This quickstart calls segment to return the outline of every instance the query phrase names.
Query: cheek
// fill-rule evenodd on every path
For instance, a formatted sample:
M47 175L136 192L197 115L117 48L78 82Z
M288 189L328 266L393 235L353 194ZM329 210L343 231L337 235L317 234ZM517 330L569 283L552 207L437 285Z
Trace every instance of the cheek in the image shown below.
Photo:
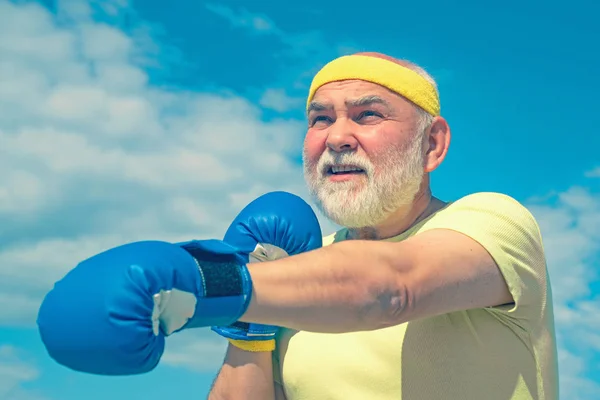
M378 158L389 153L390 149L398 146L398 137L390 134L383 129L372 129L361 135L357 135L357 139L359 142L360 149L365 153L365 155L374 161Z
M317 163L320 157L326 149L326 136L321 132L317 132L309 130L305 136L304 145L304 156L306 161L310 163Z

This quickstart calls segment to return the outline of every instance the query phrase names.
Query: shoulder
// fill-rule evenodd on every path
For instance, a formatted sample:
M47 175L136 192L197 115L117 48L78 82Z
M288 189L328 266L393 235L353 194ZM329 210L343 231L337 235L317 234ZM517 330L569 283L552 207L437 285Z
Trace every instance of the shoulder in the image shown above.
M525 205L509 195L491 192L481 192L467 195L449 204L427 221L419 231L419 234L442 229L448 237L446 247L449 253L471 254L471 248L467 245L460 252L452 241L459 238L452 233L457 232L475 241L485 249L500 272L514 300L514 306L496 308L511 315L538 321L542 316L546 300L549 295L546 259L541 232L535 217ZM449 262L454 262L450 257ZM464 264L464 259L459 261Z
M525 230L534 236L541 236L536 218L532 214L526 206L511 196L502 193L490 192L480 192L467 195L451 203L431 219L435 225L436 220L449 220L460 219L460 225L469 223L476 224L490 224L488 228L495 228Z
M500 207L502 210L507 209L513 209L518 208L526 211L526 207L520 202L514 198L506 194L495 192L479 192L470 194L450 203L449 207L470 207L483 208Z
M525 266L537 265L538 273L544 272L545 258L542 236L538 223L528 208L512 197L501 193L483 192L468 195L450 204L425 223L419 233L437 229L443 229L457 231L479 242L493 257L500 266L521 264Z

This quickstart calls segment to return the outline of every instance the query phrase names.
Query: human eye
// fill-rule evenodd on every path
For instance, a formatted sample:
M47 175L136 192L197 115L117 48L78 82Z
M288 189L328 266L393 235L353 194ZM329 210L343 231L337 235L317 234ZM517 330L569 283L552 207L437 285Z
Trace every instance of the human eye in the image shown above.
M366 110L359 113L356 119L359 121L365 121L374 120L380 118L382 118L382 114L374 110Z
M310 125L312 126L319 125L328 124L331 122L331 118L325 115L316 115L310 119Z

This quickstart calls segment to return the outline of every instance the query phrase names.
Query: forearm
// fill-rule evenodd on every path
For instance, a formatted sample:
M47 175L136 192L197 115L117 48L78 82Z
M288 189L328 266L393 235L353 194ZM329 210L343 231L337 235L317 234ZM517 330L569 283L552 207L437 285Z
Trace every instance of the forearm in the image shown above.
M398 281L403 267L402 260L397 260L398 254L394 243L357 241L348 241L283 259L249 266L254 288L251 304L240 320L282 326L298 330L334 333L378 329L398 323L403 309L409 299Z
M248 352L229 345L224 363L214 383L208 398L208 400L226 400L233 399L237 400L254 399L275 400L272 364L272 352Z

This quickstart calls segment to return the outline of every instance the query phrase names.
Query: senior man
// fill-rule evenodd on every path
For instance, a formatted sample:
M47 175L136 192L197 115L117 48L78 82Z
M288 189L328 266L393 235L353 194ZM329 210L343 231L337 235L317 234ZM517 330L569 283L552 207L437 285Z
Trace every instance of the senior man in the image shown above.
M429 174L443 162L450 144L450 127L440 113L439 95L434 80L419 66L378 53L360 53L335 59L318 72L311 85L307 105L308 128L304 147L304 174L313 199L327 217L345 228L324 239L324 248L257 266L252 270L256 296L242 320L280 326L275 349L272 343L231 340L224 363L213 385L209 399L341 399L448 399L549 400L558 398L558 371L551 292L540 231L532 215L514 199L498 193L476 193L447 204L431 195Z

